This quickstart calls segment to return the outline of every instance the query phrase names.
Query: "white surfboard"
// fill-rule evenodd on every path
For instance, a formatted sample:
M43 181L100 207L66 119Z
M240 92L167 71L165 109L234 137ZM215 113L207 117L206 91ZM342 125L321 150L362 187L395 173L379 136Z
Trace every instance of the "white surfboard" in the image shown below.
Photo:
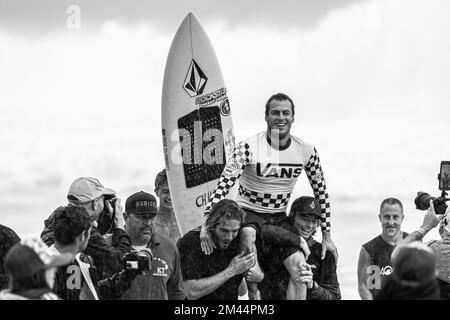
M182 234L200 225L209 196L214 188L226 163L226 159L231 156L235 144L232 124L231 111L226 88L218 61L211 43L205 31L193 14L189 13L181 24L173 40L168 56L165 69L162 96L162 133L165 161L172 202L179 227ZM234 190L229 196L233 198Z

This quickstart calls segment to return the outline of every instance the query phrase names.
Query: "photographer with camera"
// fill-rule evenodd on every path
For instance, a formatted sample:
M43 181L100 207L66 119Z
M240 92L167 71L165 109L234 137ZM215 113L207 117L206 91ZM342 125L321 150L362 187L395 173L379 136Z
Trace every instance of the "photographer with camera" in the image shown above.
M124 218L126 223L125 228L130 236L133 247L139 256L136 262L139 270L143 272L133 281L130 288L121 298L123 300L184 300L183 284L181 273L179 252L174 243L169 239L155 232L154 227L157 211L157 207L156 198L152 195L143 191L140 191L128 197L125 204ZM151 264L145 263L145 255L142 254L150 250L153 256L150 260Z
M441 161L440 168L440 173L438 174L439 186L439 190L441 190L441 196L437 197L430 196L430 194L423 192L418 192L414 202L418 210L429 210L424 217L421 227L402 241L399 245L400 247L415 241L421 241L428 232L439 225L439 232L441 239L429 241L427 245L434 253L436 257L436 268L438 281L440 289L440 294L442 299L450 300L450 219L450 210L446 202L450 200L447 196L447 191L450 190L450 161Z
M84 252L93 258L99 271L102 276L101 278L106 278L122 270L122 256L126 253L132 251L131 239L124 229L125 223L123 219L122 208L119 198L115 198L115 191L105 187L100 183L98 179L90 177L82 177L76 179L70 186L67 197L70 204L85 208L91 218L94 222L89 241ZM47 245L51 246L54 242L54 234L53 227L54 213L44 222L45 226L41 234L41 238ZM112 241L109 245L103 235L111 230L112 234Z
M430 198L428 204L429 205L427 214L425 215L421 226L402 241L398 245L399 248L415 241L421 241L427 233L439 225L439 232L441 239L439 240L431 240L425 244L434 252L436 259L436 265L437 277L440 289L440 295L442 299L450 300L450 228L449 224L450 214L450 208L446 207L445 210L441 207L438 209L440 213L444 210L444 214L437 214L435 208L436 203ZM395 250L392 255L396 254Z
M92 258L88 255L83 253L87 246L89 241L92 229L92 220L84 207L69 205L66 207L61 207L55 212L53 225L55 242L50 248L50 252L54 255L71 254L74 258L71 264L58 268L54 287L53 291L64 300L88 300L111 299L118 299L130 286L131 281L138 275L139 270L130 268L127 268L109 278L101 280L102 276L96 267Z

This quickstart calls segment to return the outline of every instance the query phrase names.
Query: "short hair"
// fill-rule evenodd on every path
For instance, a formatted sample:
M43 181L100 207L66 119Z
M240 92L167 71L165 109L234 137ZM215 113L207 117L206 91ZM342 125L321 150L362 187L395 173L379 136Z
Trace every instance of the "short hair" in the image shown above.
M91 226L92 220L87 211L84 207L80 206L69 205L67 206L58 208L55 213L53 225L55 241L64 245L69 245L74 243L76 238L81 235L83 231L88 231Z
M238 220L241 226L244 220L244 213L239 206L234 200L227 199L223 199L217 203L212 207L211 211L208 216L206 221L206 225L208 230L214 229L220 222L221 219L224 218L228 220Z
M291 104L291 106L292 114L295 115L295 106L292 100L288 95L281 93L277 93L273 95L267 100L265 107L265 115L268 116L270 105L273 100L279 100L277 101L288 100Z
M155 179L155 190L158 190L161 185L166 182L167 184L167 176L166 169L164 169L158 173Z
M386 204L391 205L399 205L401 209L402 215L403 213L403 206L401 202L401 201L396 198L391 197L383 200L380 206L380 215L382 212L383 208Z
M36 289L46 289L50 292L50 289L46 279L46 269L42 269L37 272L31 275L21 278L17 279L10 275L11 280L10 287L11 293L18 294L20 295L24 293L26 297L31 298L37 298L29 295L33 292L29 290L34 290L34 293Z

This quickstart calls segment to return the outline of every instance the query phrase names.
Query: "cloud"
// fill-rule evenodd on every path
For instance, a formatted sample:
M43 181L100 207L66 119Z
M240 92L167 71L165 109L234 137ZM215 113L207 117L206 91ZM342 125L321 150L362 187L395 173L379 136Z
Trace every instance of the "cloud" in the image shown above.
M222 20L230 27L254 25L259 26L263 25L278 28L284 27L299 28L312 28L331 11L336 9L343 8L355 3L365 2L361 0L317 0L313 1L301 0L284 0L283 2L250 0L237 2L231 1L220 2L204 0L179 1L175 0L157 1L133 0L96 0L44 0L38 1L16 0L0 0L0 29L23 35L39 36L55 30L66 28L68 18L75 12L69 9L72 4L78 6L81 14L81 26L83 30L98 29L105 21L115 20L127 24L148 23L158 27L165 32L173 33L180 22L188 12L194 12L201 21Z

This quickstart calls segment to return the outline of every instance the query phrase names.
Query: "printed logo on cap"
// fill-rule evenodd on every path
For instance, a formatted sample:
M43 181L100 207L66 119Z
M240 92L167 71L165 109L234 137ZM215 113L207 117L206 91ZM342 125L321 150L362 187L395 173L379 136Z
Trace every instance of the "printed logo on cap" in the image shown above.
M139 200L135 202L135 205L136 209L142 207L155 207L156 205L157 204L153 201L141 200Z

